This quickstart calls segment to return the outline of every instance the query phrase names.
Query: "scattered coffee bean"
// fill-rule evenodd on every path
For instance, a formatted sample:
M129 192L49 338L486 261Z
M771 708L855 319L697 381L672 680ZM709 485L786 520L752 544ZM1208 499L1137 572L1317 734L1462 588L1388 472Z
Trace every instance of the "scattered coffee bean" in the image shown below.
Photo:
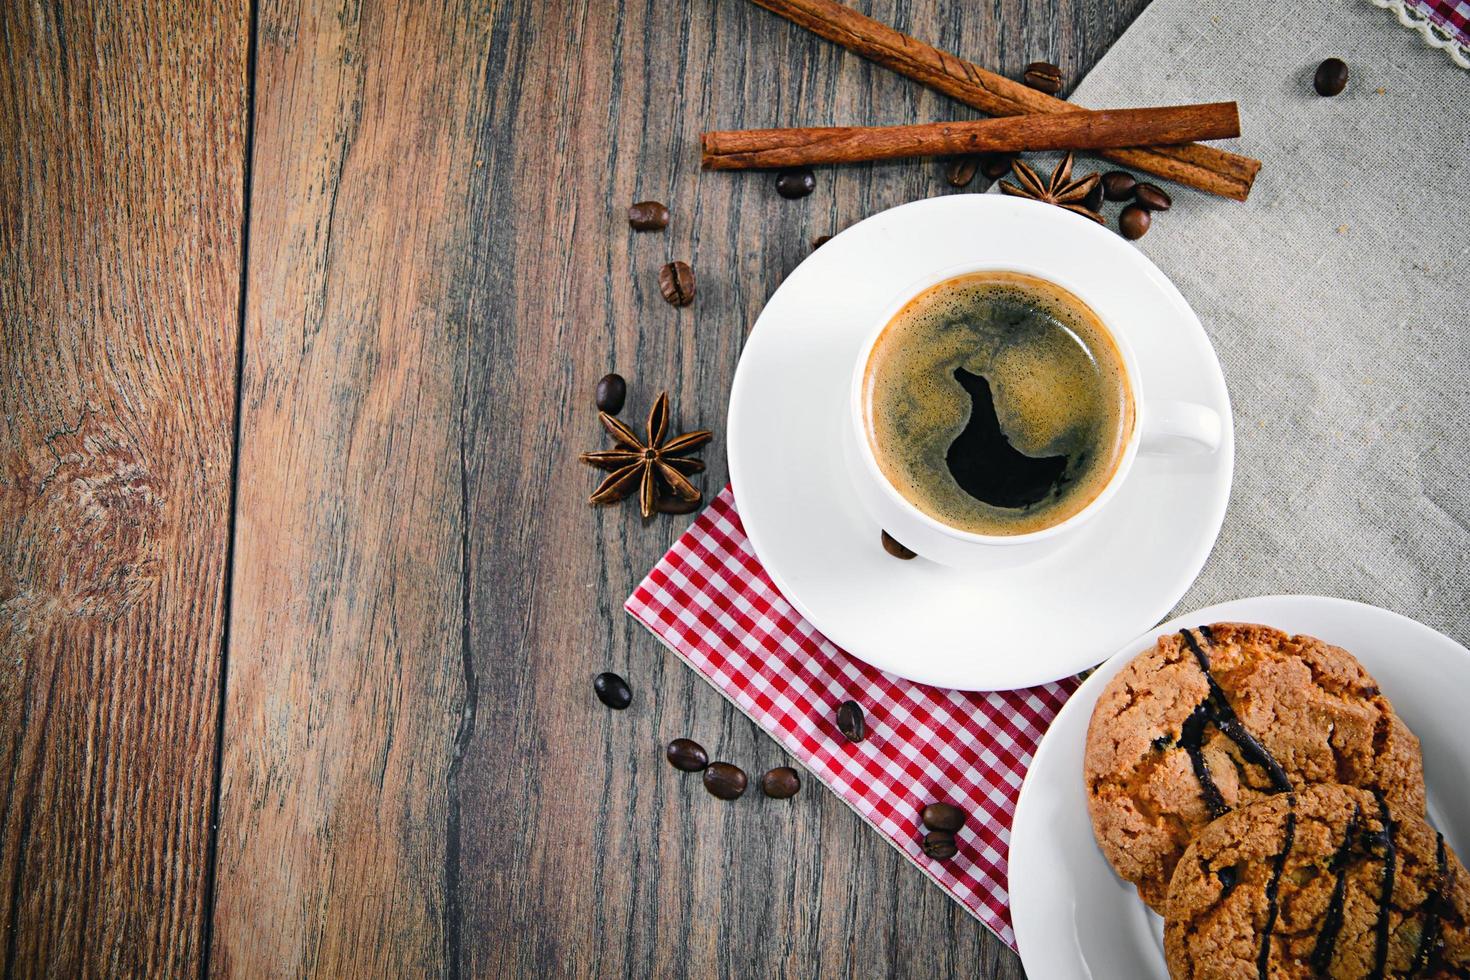
M958 849L953 833L943 830L933 830L923 838L922 849L927 856L940 860L946 860L954 856Z
M1131 204L1124 208L1120 214L1118 220L1120 232L1127 240L1135 240L1142 237L1148 231L1151 224L1151 215L1149 211L1136 204Z
M946 831L952 834L957 832L964 826L966 819L966 814L957 807L947 803L936 802L925 806L921 812L921 818L923 823L928 829Z
M1168 211L1172 203L1170 196L1160 188L1150 183L1138 183L1135 189L1135 204L1150 211Z
M666 749L666 759L677 769L687 772L695 772L703 770L709 765L708 755L703 747L693 740L685 738L677 738L670 742Z
M800 788L800 782L799 775L795 769L790 767L777 767L765 773L761 780L761 790L768 797L778 799L786 799L796 795Z
M1100 212L1104 198L1104 190L1100 180L1093 185L1083 200L1083 205L1089 210L1096 212Z
M1034 62L1027 65L1023 77L1025 84L1034 89L1053 95L1057 94L1062 88L1062 74L1060 69L1055 65L1045 62Z
M655 501L655 512L672 515L682 515L692 513L701 507L703 501L701 496L691 500L671 494L658 496Z
M617 710L627 709L632 699L632 692L626 680L616 673L605 672L596 676L594 680L594 691L599 700L608 707Z
M813 171L807 167L799 167L779 171L777 176L776 189L782 197L790 199L802 198L812 193L815 188L815 177Z
M668 208L660 202L654 201L645 201L631 205L628 210L628 221L633 230L642 231L662 230L668 225L670 214Z
M1341 59L1333 57L1323 61L1316 70L1314 77L1314 88L1320 96L1329 97L1336 96L1344 90L1348 80L1348 66Z
M963 188L970 184L973 180L980 167L980 161L978 157L972 155L959 157L951 161L947 173L947 180L950 185L957 188Z
M620 412L625 403L627 389L625 378L615 373L608 373L597 383L595 395L596 406L600 411L615 415Z
M833 236L829 235L822 235L813 240L812 245L812 249L815 250L830 241Z
M980 155L980 163L981 171L986 178L992 181L996 181L1005 176L1011 171L1016 155L1008 153L986 153Z
M1126 171L1116 170L1104 173L1101 180L1105 198L1109 201L1119 202L1131 199L1134 195L1137 184L1135 177Z
M684 261L675 261L664 265L659 274L659 286L664 299L671 304L677 306L688 306L693 301L695 290L694 276L691 267Z
M867 735L867 728L863 710L855 701L849 700L838 706L837 713L837 726L842 735L849 741L855 743L863 742Z
M884 550L892 556L901 560L910 560L917 557L916 553L904 546L885 531L881 531L881 542Z
M734 800L743 795L748 781L745 772L738 767L724 762L713 762L703 772L703 785L713 795L724 800Z

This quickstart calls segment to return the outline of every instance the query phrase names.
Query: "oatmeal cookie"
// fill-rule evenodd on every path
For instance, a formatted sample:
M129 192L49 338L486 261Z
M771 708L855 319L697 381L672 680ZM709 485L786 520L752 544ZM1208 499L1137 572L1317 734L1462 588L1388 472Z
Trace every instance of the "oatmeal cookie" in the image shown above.
M1347 651L1308 636L1295 636L1261 625L1221 623L1165 635L1111 679L1099 699L1090 722L1083 766L1093 831L1105 856L1120 876L1136 885L1142 900L1161 914L1173 868L1191 840L1208 822L1257 799L1319 783L1341 783L1380 792L1398 814L1423 814L1422 760L1417 739L1395 714L1373 679Z
M1316 977L1470 977L1470 878L1442 837L1417 814L1397 819L1381 795L1353 787L1321 784L1256 801L1209 824L1186 850L1175 871L1167 899L1165 946L1170 975L1178 980L1221 977L1301 978Z

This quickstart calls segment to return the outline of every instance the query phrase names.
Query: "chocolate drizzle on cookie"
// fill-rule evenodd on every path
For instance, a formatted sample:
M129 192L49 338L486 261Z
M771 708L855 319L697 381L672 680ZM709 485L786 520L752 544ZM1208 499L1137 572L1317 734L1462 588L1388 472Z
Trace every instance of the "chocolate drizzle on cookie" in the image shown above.
M1273 793L1289 792L1292 787L1286 773L1269 752L1243 725L1211 672L1210 661L1204 649L1189 630L1181 630L1180 635L1193 654L1208 683L1208 695L1196 707L1182 727L1179 743L1188 754L1212 819L1220 817L1229 810L1210 771L1203 753L1203 744L1206 727L1212 725L1235 744L1245 761L1265 769ZM1208 644L1213 645L1214 637L1207 625L1197 628Z
M1424 905L1425 919L1409 976L1416 977L1437 969L1444 949L1440 936L1442 919L1447 909L1450 878L1446 848L1443 835L1437 832L1436 862L1437 866L1434 887Z
M1288 796L1288 807L1282 848L1274 860L1271 876L1266 886L1267 913L1257 963L1259 980L1268 980L1269 972L1268 967L1272 936L1279 913L1278 897L1281 880L1289 854L1294 844L1296 824L1296 796Z
M1375 927L1375 964L1371 977L1375 980L1383 978L1386 970L1389 942L1390 917L1396 870L1396 848L1394 840L1394 827L1386 802L1381 793L1375 790L1374 795L1378 805L1381 830L1371 836L1370 843L1382 846L1384 865L1381 873L1378 915Z
M1313 972L1320 976L1326 975L1332 959L1343 922L1348 866L1352 850L1357 838L1362 808L1355 805L1340 845L1330 860L1328 868L1335 876L1334 889L1310 959Z

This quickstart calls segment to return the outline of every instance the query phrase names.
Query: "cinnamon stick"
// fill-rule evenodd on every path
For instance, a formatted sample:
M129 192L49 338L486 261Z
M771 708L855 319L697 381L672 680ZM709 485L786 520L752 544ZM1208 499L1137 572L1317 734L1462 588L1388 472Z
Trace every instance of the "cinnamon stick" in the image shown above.
M993 116L1088 111L1033 89L931 46L831 0L753 0L756 4L862 56ZM1245 201L1261 162L1216 148L1191 143L1171 146L1108 149L1099 154L1122 165L1210 193Z
M704 169L720 170L853 162L917 156L1046 150L1089 150L1185 143L1194 140L1229 138L1240 135L1238 111L1234 102L1166 107L1041 114L972 121L877 127L822 127L706 132L702 139Z

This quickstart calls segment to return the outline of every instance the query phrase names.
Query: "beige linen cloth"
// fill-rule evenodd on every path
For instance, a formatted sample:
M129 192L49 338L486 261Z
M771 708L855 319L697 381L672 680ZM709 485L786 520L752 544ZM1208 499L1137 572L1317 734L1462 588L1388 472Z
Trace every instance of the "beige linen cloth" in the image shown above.
M1175 204L1137 245L1171 278L1199 315L1224 365L1235 417L1236 474L1222 533L1207 564L1175 613L1234 598L1271 593L1312 593L1356 599L1404 613L1470 645L1470 107L1470 76L1367 0L1258 4L1155 0L1070 97L1081 106L1118 107L1234 99L1240 103L1243 138L1226 145L1264 161L1247 204L1171 187ZM1349 87L1337 98L1319 98L1310 85L1315 66L1331 55L1350 65Z

